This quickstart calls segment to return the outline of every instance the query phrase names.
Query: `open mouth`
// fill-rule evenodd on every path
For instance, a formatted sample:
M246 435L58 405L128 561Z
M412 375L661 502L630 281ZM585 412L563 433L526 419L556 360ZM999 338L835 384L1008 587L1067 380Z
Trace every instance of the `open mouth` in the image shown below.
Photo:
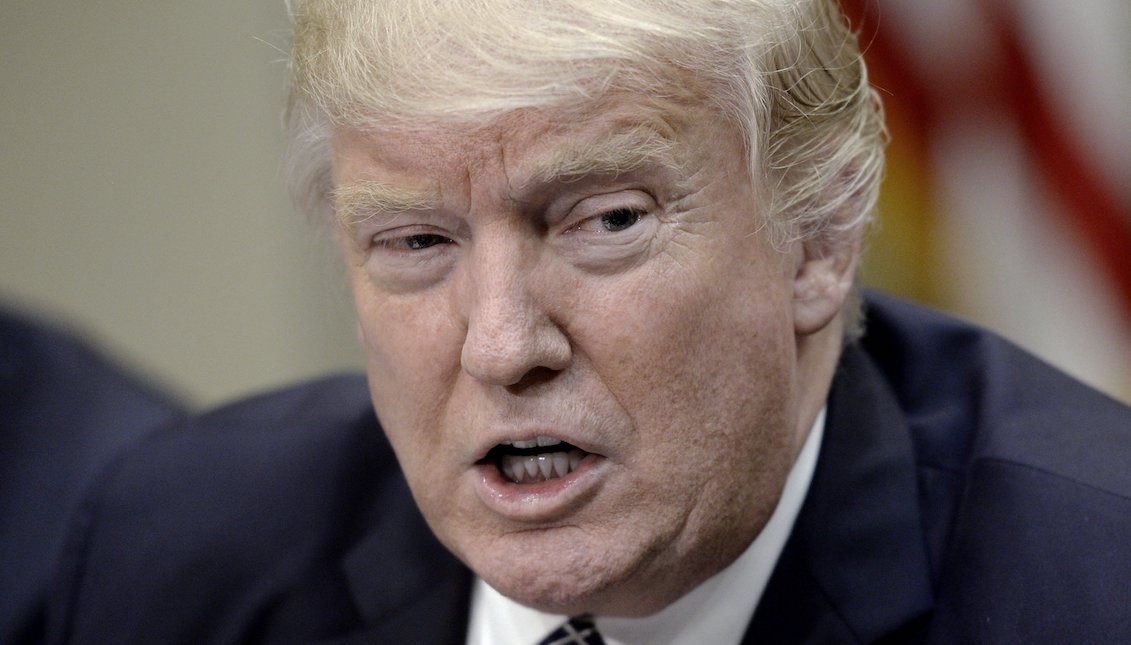
M499 444L489 452L483 461L487 463L494 463L505 480L518 484L533 484L563 477L573 472L588 453L566 442L551 437L539 436L534 439L517 441L507 441Z

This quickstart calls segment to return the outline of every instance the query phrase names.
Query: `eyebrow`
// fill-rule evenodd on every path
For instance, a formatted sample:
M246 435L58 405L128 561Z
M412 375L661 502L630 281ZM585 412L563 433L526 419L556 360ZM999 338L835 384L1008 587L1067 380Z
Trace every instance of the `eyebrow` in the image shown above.
M380 215L395 215L412 211L435 209L442 205L442 196L437 188L417 190L410 189L373 180L367 180L337 187L332 192L332 198L335 208L335 215L339 224L345 231L352 232L360 224Z
M648 125L636 125L629 128L614 131L591 141L570 143L535 168L517 192L522 193L553 183L569 184L590 177L628 173L648 165L658 166L681 177L682 166L677 160L677 141ZM394 215L408 212L437 209L443 204L439 188L411 189L375 180L366 180L335 188L331 194L338 223L345 230L352 233L358 225L377 216Z
M634 171L648 165L657 166L681 175L682 166L676 153L677 141L648 125L636 125L630 128L614 131L592 141L572 144L560 150L531 174L531 179L523 184L522 190L531 188L533 184L568 183L579 181L589 176L617 175Z

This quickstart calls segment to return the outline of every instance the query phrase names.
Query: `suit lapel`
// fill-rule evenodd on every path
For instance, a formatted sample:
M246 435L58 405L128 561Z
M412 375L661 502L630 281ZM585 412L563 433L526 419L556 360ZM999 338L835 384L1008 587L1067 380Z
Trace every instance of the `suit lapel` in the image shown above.
M798 519L748 630L744 643L848 643L903 642L912 639L932 610L933 593L918 499L915 463L910 436L901 411L878 370L857 346L846 348L830 395L825 435L813 481Z
M393 643L397 642L462 645L465 641L472 579L470 571L438 542L419 513L403 480L400 476L384 493L380 516L369 533L344 559L342 565L362 625L357 630L325 644L345 645L351 643Z

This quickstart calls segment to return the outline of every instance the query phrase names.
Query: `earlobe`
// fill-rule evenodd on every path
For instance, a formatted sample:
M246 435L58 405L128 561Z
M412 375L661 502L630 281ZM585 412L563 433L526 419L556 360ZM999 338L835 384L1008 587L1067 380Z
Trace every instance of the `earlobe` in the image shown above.
M793 302L795 334L808 335L821 331L837 317L853 286L861 247L861 231L854 231L831 233L820 238L801 242L794 280Z

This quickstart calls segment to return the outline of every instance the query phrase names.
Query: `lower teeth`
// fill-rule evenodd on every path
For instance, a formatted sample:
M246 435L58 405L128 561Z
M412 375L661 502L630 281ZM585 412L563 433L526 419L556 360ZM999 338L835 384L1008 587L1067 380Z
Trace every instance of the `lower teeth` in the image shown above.
M585 455L581 450L574 449L567 452L556 452L531 455L502 455L499 460L499 467L505 478L514 483L522 484L536 483L566 476L575 469Z

